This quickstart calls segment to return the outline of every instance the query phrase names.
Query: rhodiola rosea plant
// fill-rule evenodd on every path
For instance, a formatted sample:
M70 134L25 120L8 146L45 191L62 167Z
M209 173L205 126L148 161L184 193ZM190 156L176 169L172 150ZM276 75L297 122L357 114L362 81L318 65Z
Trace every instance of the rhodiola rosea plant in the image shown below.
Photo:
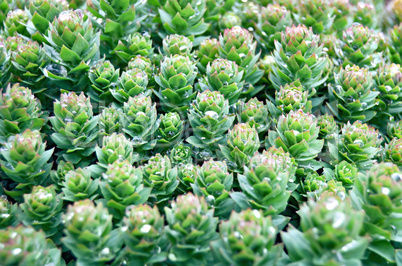
M402 1L398 0L161 0L0 0L0 265L256 265L402 265Z

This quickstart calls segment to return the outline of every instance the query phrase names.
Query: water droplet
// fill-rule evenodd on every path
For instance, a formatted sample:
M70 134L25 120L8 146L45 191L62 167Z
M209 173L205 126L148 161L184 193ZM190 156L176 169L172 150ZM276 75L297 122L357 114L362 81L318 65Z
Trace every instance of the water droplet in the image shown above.
M151 225L146 224L142 226L140 230L142 233L148 233L151 229Z
M386 195L389 195L390 191L390 189L386 187L383 187L381 190L382 193Z

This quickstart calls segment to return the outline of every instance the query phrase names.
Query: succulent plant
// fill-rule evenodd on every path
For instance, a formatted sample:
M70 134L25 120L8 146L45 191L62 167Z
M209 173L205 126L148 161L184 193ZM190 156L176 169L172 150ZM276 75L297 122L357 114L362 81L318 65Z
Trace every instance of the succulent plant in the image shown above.
M352 163L350 163L346 161L341 161L339 164L335 165L334 177L337 181L342 183L343 187L347 189L351 189L358 175L358 170L356 166Z
M44 75L62 87L68 90L80 90L88 84L88 78L86 74L99 58L100 33L95 31L90 20L84 15L82 11L62 11L53 21L49 26L47 34L45 38L49 45L45 44L45 50L48 56L55 64L59 64L60 71L49 71L49 68L44 70Z
M13 197L18 197L25 193L29 192L32 186L40 185L45 183L49 175L52 164L48 162L52 155L54 149L46 150L46 144L42 139L40 132L36 130L32 131L28 129L23 132L23 133L12 136L8 139L8 142L4 144L4 148L0 150L0 162L1 168L6 177L14 181L17 185L10 191L6 193Z
M62 213L63 202L60 194L57 194L53 186L46 187L38 186L34 186L30 194L24 194L24 202L20 206L22 212L19 217L19 218L25 226L31 226L37 230L42 229L45 233L47 237L50 237L58 233L59 233L60 227L59 227L62 221L61 217Z
M381 163L379 164L374 164L370 170L365 174L359 173L356 179L351 195L355 209L366 211L365 212L362 232L369 233L372 239L369 247L370 251L383 258L383 261L395 262L395 256L394 248L391 241L401 242L401 226L399 217L401 214L402 184L402 173L397 166L390 163ZM383 253L379 247L386 247Z
M353 210L350 203L349 199L342 200L332 192L326 192L321 195L319 200L309 199L307 204L303 205L298 212L301 218L300 225L300 231L291 225L287 231L280 233L289 255L289 263L310 264L310 265L319 264L344 265L351 264L359 265L368 244L368 239L358 236L363 225L363 212Z
M165 57L161 64L161 70L159 75L155 77L155 81L160 87L159 91L154 90L155 95L160 99L163 109L168 110L183 111L187 110L190 102L195 96L197 92L193 92L193 86L195 78L197 74L197 68L194 62L189 57L180 55L175 55L173 56Z
M372 77L367 68L361 68L357 66L346 66L346 68L341 68L339 72L334 79L334 84L330 84L328 89L329 95L329 102L327 105L333 115L337 117L338 121L345 122L349 121L353 122L359 120L366 122L372 119L377 114L374 110L375 102L375 98L381 93L374 90Z
M147 89L148 83L148 76L146 72L139 69L134 68L123 72L121 76L118 81L118 89L110 89L112 95L118 102L123 103L127 102L129 97L133 97L137 95L142 94L146 96L150 95L151 91Z
M33 94L31 90L18 84L14 84L11 88L10 84L4 92L0 90L0 143L7 141L7 138L14 135L23 133L26 129L39 130L43 127L46 122L47 118L41 110L41 103Z
M360 23L362 25L371 29L375 29L378 28L378 24L380 23L376 20L378 20L377 11L374 4L369 1L366 3L362 1L359 1L356 6L356 10L354 16L354 20L356 23Z
M151 208L148 204L128 207L120 229L122 232L122 237L125 245L124 252L125 254L123 258L129 264L134 264L139 263L143 264L152 263L156 263L165 260L166 254L162 252L159 246L163 233L164 225L164 220L156 207Z
M132 69L139 69L143 71L148 75L148 80L150 81L150 85L153 81L154 82L153 72L154 72L152 63L150 59L146 57L141 55L138 55L134 57L128 62L127 69L127 70Z
M291 193L295 188L294 184L296 168L295 161L290 157L289 153L285 153L283 149L270 148L269 150L262 153L257 153L251 158L249 163L244 168L244 174L238 176L238 180L241 188L246 197L247 201L253 209L260 209L265 215L277 215L284 211L288 203Z
M281 36L281 32L285 30L287 27L291 26L292 22L291 13L285 6L277 4L269 4L265 7L261 7L258 11L259 15L257 24L255 26L256 30L255 32L256 38L261 44L263 48L266 52L272 51L275 47L275 40L280 42Z
M102 206L102 203L95 206L93 202L89 200L75 202L73 205L69 205L66 213L63 217L65 227L64 232L65 236L62 240L63 244L71 250L79 263L98 263L102 264L112 260L120 248L122 243L119 238L113 236L118 234L118 229L113 230L112 215L109 215L108 210Z
M191 186L194 182L196 178L197 174L197 168L194 164L190 163L184 164L182 163L177 166L177 171L179 182L179 184L176 191L176 194L185 194L192 191L193 190Z
M168 257L171 262L178 263L198 263L205 264L208 259L208 254L210 251L210 242L216 239L217 237L216 229L218 221L214 217L214 210L208 208L208 204L203 197L200 198L190 193L178 196L170 208L165 207L165 211L167 223L165 230L170 246Z
M402 32L402 24L398 24L400 25L395 25L393 29L391 29L389 33L390 39L390 43L391 45L389 46L390 50L390 59L392 63L401 64L402 64L402 44L401 40Z
M341 134L336 137L335 144L330 143L329 150L334 162L332 163L338 163L341 161L345 161L355 164L359 170L366 170L370 168L373 163L374 157L380 152L383 139L381 135L376 129L366 124L357 121L352 124L348 121L341 130Z
M198 58L197 66L199 70L202 74L206 74L207 65L214 60L219 56L218 41L218 40L214 38L210 38L203 41L201 43L196 53L196 54Z
M402 137L402 120L397 121L399 122L389 123L388 122L387 129L388 137L391 139L395 137L401 139Z
M228 161L229 169L235 172L243 172L243 166L248 163L250 159L259 148L260 144L259 138L257 130L253 127L246 123L239 123L234 126L232 130L229 130L227 144L227 146L219 145L221 151L223 155Z
M181 142L176 143L170 151L169 157L173 165L180 165L190 163L193 161L191 148L187 145L183 144L182 140Z
M324 141L318 138L320 130L317 119L314 115L305 113L301 110L296 111L291 111L286 115L281 115L276 126L276 131L270 131L268 135L268 141L271 146L282 147L284 151L289 152L292 157L300 164L311 164L313 160L323 148Z
M0 230L0 240L2 247L0 250L0 259L4 265L32 265L36 264L45 265L49 264L58 265L64 265L65 263L61 256L61 252L51 240L46 238L44 231L37 231L31 227L26 227L21 225L17 227L10 227Z
M135 152L139 154L139 160L144 158L146 154L146 151L153 149L156 143L156 131L159 126L159 121L157 118L156 104L153 104L151 98L143 95L138 95L134 97L129 97L128 101L124 104L121 119L121 124L125 133L132 138L133 145Z
M388 145L386 145L384 154L383 159L384 157L384 161L391 162L402 168L402 139L394 138L393 138Z
M218 26L221 31L231 28L235 26L240 26L242 25L242 21L241 19L236 13L232 12L228 12L220 16L218 23Z
M87 199L93 200L97 198L99 195L98 191L99 179L91 179L91 173L90 169L86 168L77 168L79 169L71 170L64 175L64 182L62 183L63 199L67 201L74 202Z
M229 174L227 167L225 162L209 160L204 162L201 167L197 167L197 173L193 184L191 185L193 189L194 194L198 196L204 196L208 204L215 209L214 214L215 216L225 218L229 217L230 214L234 207L234 201L230 197L230 191L232 190L233 180L233 174Z
M143 176L143 180L144 184L152 188L152 189L149 201L156 204L161 205L165 204L170 198L179 184L179 181L177 175L177 168L172 166L170 160L167 156L163 156L159 154L149 159L147 164L142 166Z
M145 34L135 33L119 41L117 45L113 51L123 62L127 63L133 58L138 55L145 56L149 57L153 55L152 41L148 33Z
M253 41L253 35L249 31L238 26L234 26L233 28L229 29L225 29L224 33L219 36L219 55L221 58L229 60L234 62L239 66L239 71L243 71L243 80L253 85L262 77L263 73L256 65L261 53L256 53L257 42Z
M272 52L276 63L272 65L272 71L270 74L270 79L274 87L278 90L280 87L292 82L299 81L305 90L309 92L310 97L314 95L317 87L323 84L327 78L326 68L328 68L329 61L319 37L320 36L314 34L311 28L309 29L303 25L286 27L285 32L282 32L280 41L275 42L275 50Z
M189 0L183 1L171 0L167 0L163 6L158 10L161 20L163 26L165 30L169 33L182 35L184 36L201 35L207 30L209 25L205 23L203 17L206 10L206 0Z
M353 16L354 10L351 2L347 0L335 0L333 1L332 2L334 9L333 8L334 21L332 26L337 33L340 37L343 31L351 26L354 20Z
M90 81L91 87L88 93L93 100L99 102L103 101L106 103L110 103L110 98L111 90L115 89L120 74L120 70L115 68L110 61L106 61L101 60L97 64L93 66L89 72L88 77Z
M190 107L190 110L188 114L188 118L193 131L193 136L188 137L187 141L194 146L203 149L208 149L212 150L217 148L217 144L225 142L225 134L233 123L235 117L229 114L229 101L218 91L211 91L207 90L198 94L194 102Z
M55 142L57 146L61 151L59 154L67 161L71 162L77 166L87 166L91 160L91 156L95 150L95 145L99 133L98 130L98 126L99 116L93 116L92 106L89 99L82 92L79 96L73 92L68 93L63 93L60 98L61 99L54 102L54 116L49 118L55 133L51 134L51 139Z
M303 24L307 27L312 29L315 34L319 34L328 32L332 29L333 21L334 23L334 18L333 14L334 10L333 6L324 0L306 0L304 1L299 1L299 7L298 12L293 14L295 21L299 24Z
M10 11L7 15L7 16L4 21L4 32L6 36L12 36L20 34L24 36L29 37L30 35L27 30L25 26L29 19L29 17L27 11L20 9Z
M13 203L7 200L7 196L3 195L1 196L0 197L0 229L5 229L9 227L15 226L20 222L17 218L20 212L20 211L19 207L17 203Z
M58 192L60 192L62 187L63 187L63 182L65 181L65 177L68 172L70 171L74 171L74 165L70 162L63 161L59 161L58 165L56 170L52 170L50 174L50 177L54 186L55 190Z
M376 69L381 60L380 54L376 52L379 44L379 40L377 35L372 31L368 28L356 23L349 28L343 31L342 38L338 40L335 50L338 59L333 62L343 67L356 65L361 68Z
M323 114L325 115L318 116L317 120L318 122L318 126L320 127L319 138L324 139L332 138L333 134L337 131L337 125L335 120L333 116L327 114Z
M100 183L100 188L104 201L104 205L109 207L111 213L116 221L120 221L123 217L128 206L143 204L147 201L152 189L153 188L145 186L142 182L142 173L141 169L133 167L129 161L125 160L126 161L116 161L113 163L108 165L107 170L102 176L102 180Z
M110 107L108 108L104 108L101 113L99 117L99 128L102 136L103 135L110 135L114 133L121 132L122 128L121 122L119 120L122 115L122 113L121 109L115 109L114 107Z
M267 131L270 125L270 118L267 106L256 98L253 98L246 102L239 101L236 106L237 112L237 121L241 123L248 123L251 127L255 127L259 134L261 140L263 136Z
M242 92L243 86L244 85L243 76L244 71L239 71L239 67L235 62L224 59L217 59L207 64L206 74L205 78L199 84L202 91L210 90L211 91L219 91L225 98L225 99L229 100L229 104L233 104L236 103Z
M228 220L220 223L219 229L220 235L220 239L212 243L212 251L215 258L222 264L239 265L266 265L270 264L275 265L280 258L283 248L283 244L275 245L276 236L278 232L277 228L273 225L272 217L263 215L262 211L248 209L239 213L233 212Z
M163 46L163 53L165 56L178 55L186 56L191 57L191 53L193 45L192 41L188 38L184 36L176 34L172 34L165 37L162 42Z
M180 117L180 115L176 112L170 112L160 116L160 122L157 135L157 143L156 150L168 150L177 143L181 139L184 129L183 122Z

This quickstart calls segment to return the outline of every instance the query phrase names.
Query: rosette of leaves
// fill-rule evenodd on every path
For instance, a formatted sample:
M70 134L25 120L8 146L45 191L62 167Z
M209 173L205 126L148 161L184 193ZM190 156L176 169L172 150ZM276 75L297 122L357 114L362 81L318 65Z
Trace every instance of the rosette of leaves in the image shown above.
M243 76L242 80L244 80L252 85L253 85L262 77L263 73L256 65L256 62L259 60L261 52L257 54L256 51L257 46L257 42L253 40L253 35L247 30L238 26L234 26L233 28L229 29L225 29L224 33L219 35L219 55L221 58L229 60L234 62L238 65L240 73L243 70ZM256 91L252 92L246 91L247 94L251 93L254 94L258 92Z
M328 74L326 70L329 65L329 60L318 35L315 35L312 30L303 25L287 27L285 31L281 33L281 40L276 42L273 54L276 64L272 64L272 70L270 73L270 79L274 87L279 90L281 86L294 82L298 80L306 91L309 91L309 95L310 97L314 95L317 87L321 85L327 80Z
M116 88L119 78L120 74L120 69L116 69L110 61L99 60L97 64L93 66L89 72L88 77L90 81L91 86L88 93L90 95L91 99L97 102L105 101L106 103L110 103L111 90Z
M229 130L228 136L227 145L219 145L220 150L222 154L228 161L228 164L230 171L243 173L243 166L248 163L250 159L259 148L260 144L258 133L255 127L251 127L248 123L239 123L234 126L232 130Z
M332 3L333 8L334 21L332 26L338 36L341 36L343 31L348 28L350 27L354 20L354 19L353 15L354 11L352 4L347 0L333 0Z
M194 194L198 196L204 196L208 204L212 207L214 207L214 215L221 218L227 218L230 214L234 207L234 202L229 195L233 185L233 174L229 174L226 163L219 161L213 161L212 159L208 161L204 161L201 167L197 167L197 173L193 184L191 184Z
M185 194L192 191L193 190L191 186L194 182L196 178L197 174L197 168L194 164L190 163L186 163L186 164L182 163L177 166L177 171L179 182L180 182L177 188L176 193L177 194Z
M27 22L26 27L31 36L32 40L37 41L40 43L48 43L44 37L46 35L49 28L49 23L52 23L55 18L59 16L61 12L68 10L68 5L67 1L63 0L59 1L55 0L38 0L34 1L29 1L29 5L26 9L31 19Z
M390 141L390 143L385 146L385 151L383 157L385 162L386 161L391 162L395 164L401 168L402 170L402 139L394 138Z
M219 56L218 41L218 40L214 38L210 38L201 42L201 43L196 53L198 59L197 64L198 69L200 73L204 74L206 73L207 65L214 60Z
M167 32L173 34L177 34L185 36L196 36L201 35L209 28L209 24L204 23L204 19L203 17L206 10L206 0L189 0L183 1L171 0L167 0L163 6L158 10L161 21L164 28Z
M24 132L26 129L39 130L43 127L47 120L47 118L41 110L41 103L34 95L31 90L18 84L14 84L11 88L10 84L4 92L0 90L0 143L5 142L8 137Z
M213 150L217 148L217 144L225 142L225 134L233 123L235 116L229 114L229 101L218 91L211 91L207 90L198 94L194 103L190 106L190 110L188 114L188 118L193 131L193 136L187 137L187 142L196 147L203 149L209 149Z
M157 142L156 149L158 150L165 151L169 149L177 143L177 142L181 140L182 135L184 131L184 126L179 114L176 112L170 112L160 116L160 122L157 135Z
M165 232L170 245L168 259L174 263L202 264L206 264L209 259L210 247L210 242L218 238L216 231L216 229L218 222L216 218L214 218L214 210L209 208L207 203L203 197L197 197L190 193L178 196L172 204L170 208L165 207L166 220L168 225L165 228Z
M109 165L117 161L123 161L127 160L132 165L136 159L133 150L133 143L122 134L113 133L109 136L106 136L103 138L101 148L98 144L95 148L96 155L98 160L97 165L92 165L91 167L92 173L99 176L107 170Z
M374 79L375 83L375 87L379 92L377 98L375 110L376 108L378 110L378 114L375 118L378 125L384 124L383 121L388 120L392 117L397 117L398 119L402 119L401 112L402 114L402 69L400 65L392 64L379 67L377 74ZM385 124L383 127L385 128Z
M193 161L191 148L187 145L183 144L182 140L174 146L173 147L170 152L169 157L173 165L177 165L190 163Z
M16 9L14 10L10 10L7 15L4 21L4 34L7 36L15 36L19 34L28 37L30 36L25 26L29 19L29 15L28 15L27 11L20 9Z
M152 41L148 33L142 34L138 33L134 33L119 41L117 45L113 51L123 62L127 64L131 59L138 55L149 57L153 55Z
M292 111L302 110L306 113L311 112L312 108L312 101L308 100L309 92L304 90L299 81L298 80L293 83L285 85L286 86L281 86L280 90L275 92L275 105L271 102L267 102L268 107L270 111L276 119L282 114L286 114Z
M177 167L172 167L170 160L167 156L163 156L158 153L156 156L152 157L148 160L148 163L142 166L143 176L143 181L147 186L152 187L151 196L150 194L149 202L156 204L160 206L166 204L168 200L170 200L172 195L178 186L179 182L177 175Z
M243 76L244 71L239 71L239 68L235 62L224 59L217 59L207 65L206 75L202 81L199 84L202 91L210 90L213 91L219 91L225 98L225 99L229 100L229 104L233 104L236 103L242 92L243 86L244 85Z
M99 127L101 134L102 135L106 135L104 136L110 135L113 133L121 132L122 126L120 121L119 120L122 115L122 113L121 109L116 109L113 107L103 108L102 112L99 117Z
M244 168L244 174L238 175L238 180L242 191L245 195L248 203L252 208L262 210L265 216L268 215L277 215L284 211L288 203L291 193L297 186L294 184L296 167L295 161L290 157L289 153L284 152L283 148L270 148L270 149L261 153L255 153L248 164ZM244 205L239 203L240 206Z
M7 196L3 195L1 196L0 197L0 229L5 229L8 227L16 226L20 221L17 218L20 211L19 207L17 203L14 203L14 204L7 200Z
M105 53L111 55L108 51L113 49L121 39L139 30L140 24L146 17L139 12L145 3L142 1L133 1L127 0L115 1L105 0L107 1L92 0L87 3L87 9L93 16L93 23L102 30L101 39L106 44L101 47L105 50Z
M334 20L333 11L334 13L334 7L325 0L306 0L302 1L299 1L298 12L293 13L293 17L298 24L302 24L309 28L311 28L315 34L319 34L326 33L331 31Z
M98 189L99 179L91 179L91 172L89 168L77 168L79 169L71 170L64 175L64 182L62 183L63 199L67 201L74 202L86 199L94 200L99 196Z
M59 233L59 226L62 221L61 217L62 213L63 202L61 198L61 194L57 194L53 186L46 187L38 186L34 186L30 194L24 194L24 202L20 206L22 212L19 217L19 218L25 226L31 226L39 231L41 229L44 231L47 237L51 237L58 233Z
M242 24L242 20L236 13L232 12L227 12L223 14L222 14L219 19L218 22L218 26L220 30L221 31L231 28L235 26L241 26Z
M342 200L332 192L326 192L321 195L319 200L312 198L305 204L301 208L298 212L301 218L299 230L292 226L288 228L287 232L282 232L281 236L289 255L289 259L288 263L312 265L359 265L362 258L367 247L368 239L358 236L363 225L363 212L353 210L349 199Z
M344 188L349 190L353 188L353 185L358 175L358 170L356 166L352 163L350 163L346 161L341 161L339 164L335 165L334 175L334 179L337 181L342 183L342 184Z
M77 263L88 264L95 263L104 264L112 260L116 255L122 244L118 236L118 229L113 230L112 215L109 215L109 211L100 204L95 207L94 203L88 199L76 202L73 205L69 205L67 211L63 216L65 226L64 232L65 236L62 240L63 244L69 249L77 259Z
M187 110L190 103L197 93L193 91L193 87L194 81L197 75L197 68L195 63L187 56L175 55L173 56L165 57L161 64L159 75L155 77L155 81L160 87L158 91L154 90L155 95L158 97L164 110L173 110L181 112Z
M373 87L374 83L371 75L367 68L361 68L357 66L346 66L346 68L341 68L334 79L334 83L330 85L328 89L329 95L329 102L327 106L333 115L337 117L338 121L345 122L349 121L353 122L359 120L366 122L372 119L376 114L375 107L375 99L381 93L378 91L374 91Z
M30 41L26 42L24 41L22 42L18 41L18 49L10 51L11 56L10 61L13 66L10 70L11 70L14 75L14 77L17 81L22 83L32 89L35 94L38 94L46 90L44 82L45 82L45 77L42 72L42 68L47 64L47 58L42 46L35 42Z
M151 98L143 95L139 95L134 97L129 97L128 101L124 104L121 119L121 124L124 132L132 138L133 145L135 152L139 154L138 160L144 159L147 151L153 149L156 143L156 131L159 126L159 121L157 118L156 104L152 104Z
M329 143L329 149L331 157L334 159L333 164L335 164L341 161L346 161L350 163L354 163L360 171L369 169L373 163L375 157L381 150L381 144L383 139L379 131L372 127L359 121L357 121L352 124L348 121L341 130L341 134L337 136L334 143Z
M322 151L324 140L318 138L320 130L317 119L313 114L305 113L301 110L296 111L290 111L288 114L280 116L275 131L269 131L268 137L268 141L271 146L282 147L285 152L289 152L292 157L301 165L309 167L315 167L315 162L313 159Z
M50 137L61 151L59 154L67 161L71 162L76 166L85 166L89 164L92 159L91 155L94 153L97 139L99 133L98 126L99 116L93 116L93 112L89 97L85 97L84 93L78 95L73 92L61 94L60 101L56 100L54 103L54 112L55 116L49 118L54 132Z
M151 90L147 90L148 82L148 76L146 72L139 69L129 69L131 70L124 71L118 81L118 89L109 89L112 95L118 102L123 103L127 102L129 97L133 97L137 95L142 94L146 96L150 96Z
M401 215L402 183L402 173L397 166L391 163L381 163L379 164L374 164L370 170L365 174L360 173L356 179L353 190L351 192L351 196L353 204L356 209L365 211L362 233L369 233L372 239L368 249L382 259L377 263L395 262L396 250L393 249L398 247L398 243L402 241L401 234L402 226L400 220ZM369 260L374 256L372 255L367 258Z
M215 258L223 265L276 265L281 256L283 249L283 244L274 245L278 231L273 222L271 216L264 216L261 211L248 209L239 213L233 212L228 220L220 223L219 230L220 236L219 240L212 243L212 251Z
M255 127L255 128L259 134L261 140L263 139L263 135L267 132L270 125L270 119L267 105L264 105L264 103L256 98L253 98L246 102L240 101L236 104L237 114L237 121L241 123L248 123L251 127Z
M109 207L110 212L116 221L120 221L123 217L128 206L133 205L137 205L145 203L148 199L152 188L144 186L142 182L142 170L134 167L129 161L125 160L126 161L116 161L113 163L108 165L106 172L102 176L102 180L99 185L104 201L104 205Z
M381 61L381 56L376 51L378 47L379 43L378 35L377 35L372 31L368 28L356 23L349 28L343 31L342 38L338 40L337 45L335 45L335 50L338 60L334 60L334 63L343 67L356 65L362 68L375 69Z
M272 51L275 47L274 41L280 41L281 37L281 32L285 30L287 27L291 26L292 22L291 13L285 6L277 4L269 4L265 7L261 7L258 11L259 15L258 18L258 22L255 26L255 32L256 38L261 44L265 52Z
M18 199L24 193L29 193L29 192L33 186L44 184L46 182L53 164L48 162L52 155L54 149L46 150L46 142L43 142L40 132L36 130L32 131L28 129L22 133L15 136L11 136L0 151L0 158L1 168L6 177L12 180L16 183L15 186L8 191L6 190L7 194Z
M335 120L333 116L331 115L326 114L318 116L317 120L319 128L320 126L319 138L323 139L327 139L332 138L333 134L337 131L337 125Z
M0 231L0 241L2 244L2 249L0 249L0 259L3 265L36 265L34 264L43 265L64 265L65 263L61 256L61 250L57 248L55 244L49 239L47 239L45 233L42 231L37 231L31 227L27 227L20 225L17 227L9 227Z
M392 123L388 123L387 128L387 133L389 138L391 139L395 137L399 139L401 139L402 137L402 120L399 120L399 121Z
M68 90L81 90L89 83L87 73L93 64L99 60L100 56L99 50L100 40L100 32L95 31L90 20L82 12L78 11L64 11L49 24L49 29L45 38L50 45L45 44L45 50L49 58L57 65L58 71L50 71L50 68L44 69L44 75L49 78L59 86Z
M301 183L301 187L302 194L305 198L310 197L317 197L320 192L323 188L328 186L327 183L325 176L320 175L316 172L308 172L306 176L307 177L304 177Z
M162 42L162 49L163 55L168 56L175 55L179 55L191 57L192 55L193 42L188 38L184 36L176 34L172 34L165 37Z
M120 229L122 231L121 235L125 244L123 260L130 264L135 264L135 265L161 262L165 260L167 254L161 251L159 247L163 234L164 224L164 220L155 205L153 208L148 205L145 204L137 206L130 206L127 210Z
M153 72L154 72L152 63L150 59L146 57L141 55L138 55L134 57L129 61L127 66L127 70L132 69L139 69L143 71L148 75L148 79L149 79L151 84L152 83L154 82Z
M377 29L378 27L378 18L377 11L373 3L361 1L357 3L355 12L354 13L354 21L361 24L362 25L371 29Z
M60 192L62 187L63 187L63 182L65 181L65 177L68 172L70 171L74 171L74 165L70 162L63 161L59 161L56 170L52 170L50 174L50 177L55 188L57 192Z

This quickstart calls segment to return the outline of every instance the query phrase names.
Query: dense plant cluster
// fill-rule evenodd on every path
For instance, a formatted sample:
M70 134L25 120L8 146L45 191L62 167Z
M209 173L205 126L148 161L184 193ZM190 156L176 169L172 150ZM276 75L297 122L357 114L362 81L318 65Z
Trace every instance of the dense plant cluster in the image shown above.
M362 0L161 0L0 0L0 265L363 265L402 265L402 1Z

